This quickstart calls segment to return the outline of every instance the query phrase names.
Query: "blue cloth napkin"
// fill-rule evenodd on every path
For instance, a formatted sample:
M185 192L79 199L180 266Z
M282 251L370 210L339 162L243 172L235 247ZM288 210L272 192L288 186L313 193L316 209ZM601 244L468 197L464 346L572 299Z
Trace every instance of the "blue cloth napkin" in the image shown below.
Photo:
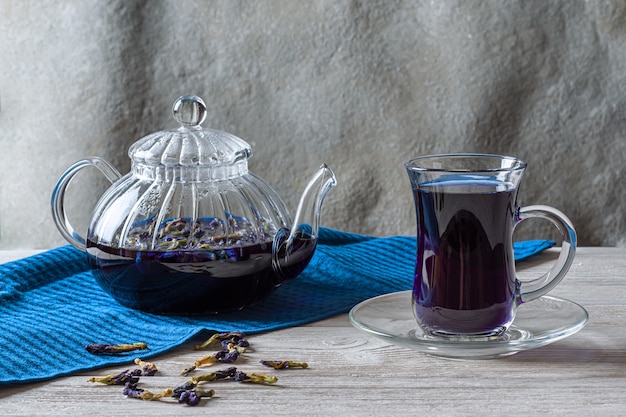
M299 277L277 289L268 299L241 311L219 315L187 317L153 315L122 307L100 288L91 275L84 254L68 245L0 266L0 384L21 383L45 380L79 371L94 369L116 364L129 363L136 357L149 358L179 346L203 331L241 331L249 334L273 330L312 322L348 311L356 304L376 295L411 289L416 243L415 237L401 236L379 238L321 228L318 248L309 266ZM129 343L146 342L151 350L115 356L92 355L84 347L92 343ZM540 240L514 243L516 261L524 259L552 246L555 242Z

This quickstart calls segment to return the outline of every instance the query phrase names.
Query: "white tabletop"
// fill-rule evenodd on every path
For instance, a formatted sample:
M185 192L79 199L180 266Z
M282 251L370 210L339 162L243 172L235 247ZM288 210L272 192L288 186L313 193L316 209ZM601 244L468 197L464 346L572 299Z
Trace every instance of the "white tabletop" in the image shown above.
M300 416L305 415L333 416L404 415L442 416L473 415L626 415L626 248L579 248L570 272L552 294L575 301L585 307L590 315L589 324L578 333L558 342L501 359L479 360L451 360L438 358L393 345L354 328L345 314L308 325L248 336L252 347L235 365L242 370L272 374L279 377L278 383L266 386L220 381L207 386L216 390L216 396L194 408L170 402L144 401L123 397L121 386L107 386L86 382L90 377L116 373L129 367L122 366L81 373L40 383L0 387L0 416L108 415L117 417L133 415L167 416L178 415ZM142 379L143 387L153 391L177 386L186 380L178 374L199 357L190 344L153 359L159 370L158 376ZM557 252L553 249L517 266L521 278L538 275L555 259ZM289 359L308 362L309 369L260 370L258 364L260 359ZM34 253L29 251L0 252L0 261L4 262Z

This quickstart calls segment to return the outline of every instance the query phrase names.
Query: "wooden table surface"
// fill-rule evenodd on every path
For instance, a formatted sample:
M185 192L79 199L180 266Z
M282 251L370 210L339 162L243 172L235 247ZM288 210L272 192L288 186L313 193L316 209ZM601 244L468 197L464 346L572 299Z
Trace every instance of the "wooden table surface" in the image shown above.
M579 248L570 273L551 294L577 302L589 310L590 320L586 327L573 336L543 347L522 352L505 358L484 360L450 360L431 356L393 345L354 328L345 314L304 326L248 336L252 347L235 365L245 372L262 372L278 376L278 383L266 386L222 381L210 384L216 395L195 407L185 406L169 401L144 401L123 397L121 386L108 386L86 382L90 377L116 373L129 367L121 366L81 373L44 382L11 386L0 385L0 416L75 416L100 415L123 417L131 415L172 416L218 415L223 416L318 416L421 415L425 416L498 415L542 415L611 416L626 415L626 248ZM142 386L152 391L178 386L187 379L178 374L199 357L191 343L152 360L160 370L157 376L142 379ZM557 250L552 249L517 266L520 278L536 276L556 259ZM310 368L276 371L258 366L259 359L305 360ZM0 252L0 263L25 256L34 252Z

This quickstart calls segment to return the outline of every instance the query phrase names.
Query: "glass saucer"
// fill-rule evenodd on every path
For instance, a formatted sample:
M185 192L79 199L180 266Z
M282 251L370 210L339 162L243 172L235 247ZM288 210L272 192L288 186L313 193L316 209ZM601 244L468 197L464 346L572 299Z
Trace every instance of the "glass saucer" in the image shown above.
M357 305L349 313L351 323L357 328L389 342L435 356L460 359L487 359L508 356L522 351L547 345L576 333L584 327L589 318L587 311L581 306L571 301L551 296L544 296L519 307L513 324L502 336L489 338L452 338L435 336L425 333L417 324L411 308L411 290L383 295L366 300Z

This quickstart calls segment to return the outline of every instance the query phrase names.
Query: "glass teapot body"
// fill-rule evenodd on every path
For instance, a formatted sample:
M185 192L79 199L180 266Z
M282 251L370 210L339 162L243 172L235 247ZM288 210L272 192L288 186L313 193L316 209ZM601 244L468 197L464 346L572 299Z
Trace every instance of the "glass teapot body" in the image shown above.
M95 276L100 285L124 305L145 311L186 313L216 312L241 308L264 297L283 281L276 277L272 268L272 244L278 230L289 227L291 221L280 199L260 178L250 173L231 180L186 183L175 181L145 179L131 173L117 181L96 206L87 234L86 251Z
M200 314L236 310L267 297L273 289L296 276L306 267L315 249L320 210L324 195L335 183L334 173L324 164L309 183L301 200L293 223L282 200L266 182L247 170L247 158L252 154L249 146L240 139L223 132L199 128L205 110L194 96L190 98L191 107L176 119L183 125L178 130L150 135L131 146L129 152L132 162L131 171L123 176L107 162L97 157L77 162L64 173L52 195L53 216L62 235L76 247L86 252L96 282L121 304L136 309L161 314ZM113 183L96 204L85 239L72 228L63 208L65 191L74 175L86 166L95 166ZM191 120L190 126L184 126L185 120Z

